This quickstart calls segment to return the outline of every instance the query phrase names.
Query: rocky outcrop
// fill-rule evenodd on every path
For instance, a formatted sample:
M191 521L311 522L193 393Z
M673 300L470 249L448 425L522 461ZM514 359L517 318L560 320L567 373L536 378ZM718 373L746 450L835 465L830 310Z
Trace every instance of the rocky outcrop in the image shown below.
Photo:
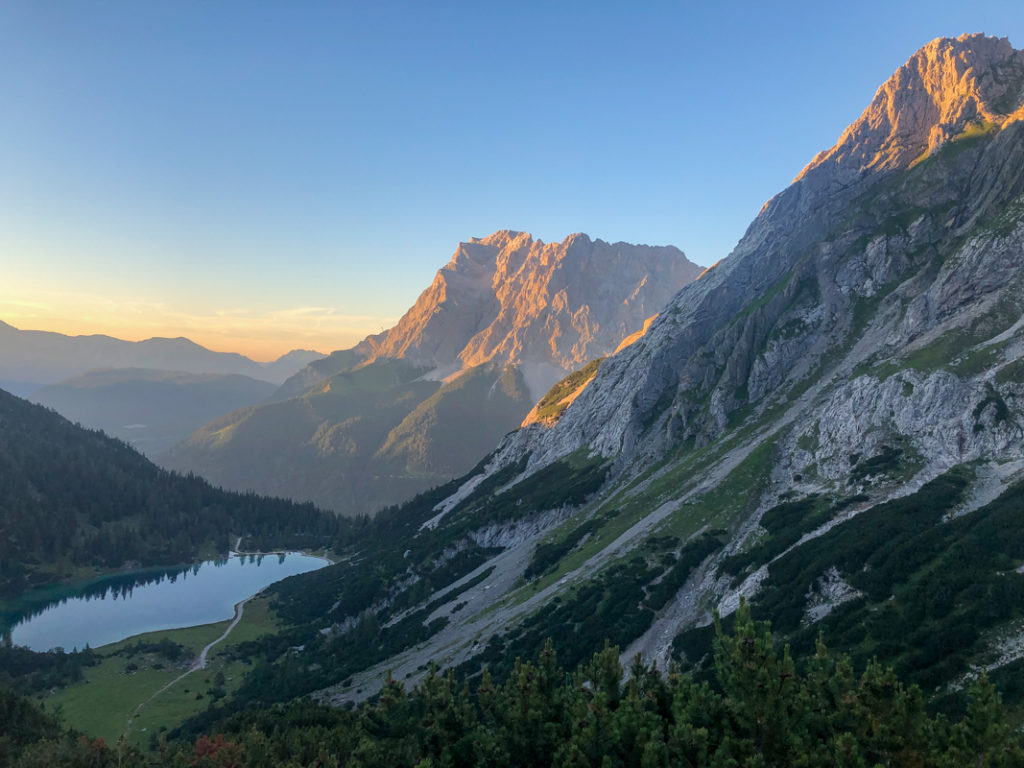
M841 604L860 597L862 593L844 580L838 570L833 566L826 571L815 583L806 596L807 600L806 621L812 623L819 621L830 613Z
M872 102L858 120L846 129L834 147L819 154L797 177L797 181L818 177L827 179L830 185L847 184L865 174L904 168L930 155L950 141L963 136L967 131L982 132L1001 127L1024 117L1021 100L1024 95L1024 52L1015 50L1007 39L974 34L934 40L919 50L879 88Z

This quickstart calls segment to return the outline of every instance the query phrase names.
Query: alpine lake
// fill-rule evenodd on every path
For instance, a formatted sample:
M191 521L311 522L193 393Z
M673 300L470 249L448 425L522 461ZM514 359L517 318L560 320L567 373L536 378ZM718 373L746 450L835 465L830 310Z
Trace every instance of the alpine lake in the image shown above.
M62 587L58 593L43 591L22 595L16 608L0 618L5 636L9 633L9 642L38 651L96 648L144 633L210 624L234 617L236 604L258 593L267 586L288 577L318 569L330 563L326 559L296 552L257 555L238 554L185 567L141 570L109 576L83 584Z

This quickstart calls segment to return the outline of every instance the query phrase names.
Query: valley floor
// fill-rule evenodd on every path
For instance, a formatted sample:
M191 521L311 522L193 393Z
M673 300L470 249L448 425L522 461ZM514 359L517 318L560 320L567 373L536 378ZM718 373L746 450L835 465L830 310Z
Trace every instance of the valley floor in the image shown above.
M237 644L277 632L280 627L266 597L258 595L238 603L234 619L214 624L143 634L95 650L102 659L98 665L84 670L84 679L80 682L39 697L46 711L58 714L68 726L105 739L108 744L116 743L122 734L132 743L143 746L155 735L171 730L189 717L205 710L210 702L221 695L229 695L241 684L247 665L242 661L228 659L227 651ZM156 653L125 655L135 643L155 644L165 640L202 651L177 665L169 664ZM224 683L220 692L215 685L219 675L223 675Z

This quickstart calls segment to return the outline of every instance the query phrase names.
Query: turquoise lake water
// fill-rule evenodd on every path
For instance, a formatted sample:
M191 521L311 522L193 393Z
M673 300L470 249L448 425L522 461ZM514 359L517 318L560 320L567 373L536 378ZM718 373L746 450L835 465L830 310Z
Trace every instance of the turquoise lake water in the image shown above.
M243 555L208 561L186 568L123 574L93 584L48 605L36 607L30 615L12 625L11 642L40 652L58 647L68 651L88 645L94 648L142 633L213 623L232 618L235 604L279 580L326 566L328 561L298 552L257 556Z

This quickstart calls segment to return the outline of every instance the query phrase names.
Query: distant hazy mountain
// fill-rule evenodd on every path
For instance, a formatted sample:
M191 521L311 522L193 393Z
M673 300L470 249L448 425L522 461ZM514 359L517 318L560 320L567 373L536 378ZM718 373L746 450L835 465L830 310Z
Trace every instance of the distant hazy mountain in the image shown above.
M281 384L301 370L307 365L323 358L323 354L314 350L296 349L288 352L272 362L258 363L262 369L262 374L254 377L277 385Z
M544 243L524 233L503 231L459 245L451 260L394 328L307 366L279 389L276 403L240 411L207 425L160 460L172 468L195 471L226 487L259 490L309 500L346 513L370 513L468 470L497 439L518 426L535 401L568 372L615 349L624 337L636 332L680 288L702 272L677 248L611 244L578 233L558 243Z
M184 338L153 338L137 342L126 341L103 335L72 336L46 331L20 330L0 320L0 385L16 393L26 395L43 385L58 382L91 370L103 368L143 368L204 374L239 374L279 384L311 361L322 356L316 352L295 349L273 363L261 364L239 354L214 352Z
M70 420L91 428L101 429L110 435L127 441L140 451L151 456L166 450L187 437L191 432L210 420L236 409L266 400L276 390L272 383L236 374L199 374L132 368L92 371L39 389L30 397L33 401L52 408Z

